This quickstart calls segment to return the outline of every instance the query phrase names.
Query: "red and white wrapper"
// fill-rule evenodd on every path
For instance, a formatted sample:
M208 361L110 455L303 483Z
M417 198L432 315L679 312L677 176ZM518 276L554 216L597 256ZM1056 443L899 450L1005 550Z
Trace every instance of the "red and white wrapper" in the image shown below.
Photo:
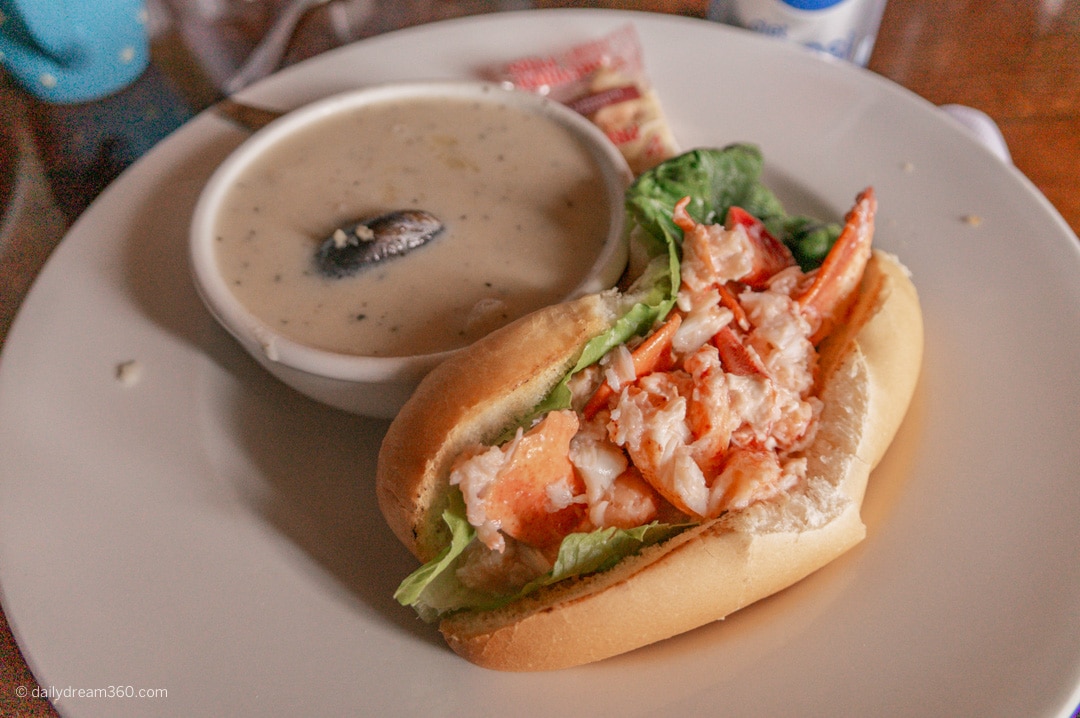
M571 47L552 55L523 57L510 61L496 70L498 80L513 87L545 95L574 109L597 125L621 151L635 175L678 153L678 148L656 94L646 76L640 40L633 25L629 23L607 35L590 42Z

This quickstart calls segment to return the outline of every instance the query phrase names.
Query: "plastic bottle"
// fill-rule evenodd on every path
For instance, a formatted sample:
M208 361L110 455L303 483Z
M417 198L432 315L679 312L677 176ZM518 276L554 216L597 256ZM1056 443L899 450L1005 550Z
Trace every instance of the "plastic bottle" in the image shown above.
M885 5L885 0L712 0L709 9L709 19L795 42L862 66L869 60Z

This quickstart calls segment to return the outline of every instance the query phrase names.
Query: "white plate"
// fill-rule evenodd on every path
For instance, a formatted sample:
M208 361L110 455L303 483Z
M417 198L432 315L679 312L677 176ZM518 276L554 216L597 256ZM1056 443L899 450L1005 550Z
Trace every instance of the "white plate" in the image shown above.
M282 387L256 366L203 311L188 277L184 233L196 196L211 170L244 136L218 117L203 114L168 138L120 178L82 217L45 268L10 334L0 367L0 579L8 619L39 681L57 689L167 689L168 698L61 698L59 708L70 716L227 715L698 715L1065 716L1080 698L1080 567L1075 529L1080 521L1080 381L1080 245L1059 216L1019 173L1007 167L936 109L867 71L809 58L798 49L696 20L596 11L545 11L453 21L372 39L299 65L249 90L246 98L283 108L377 80L471 77L491 63L597 36L633 19L643 39L649 71L684 147L753 140L764 149L770 182L792 207L841 214L864 185L874 184L882 205L877 245L902 255L922 292L927 332L925 367L915 405L894 446L873 479L864 512L870 535L862 545L805 581L720 623L607 662L554 674L506 675L475 668L450 654L435 632L392 601L391 592L414 563L386 530L375 507L371 476L384 424L327 410ZM117 363L133 359L143 368L141 381L128 387L113 377Z

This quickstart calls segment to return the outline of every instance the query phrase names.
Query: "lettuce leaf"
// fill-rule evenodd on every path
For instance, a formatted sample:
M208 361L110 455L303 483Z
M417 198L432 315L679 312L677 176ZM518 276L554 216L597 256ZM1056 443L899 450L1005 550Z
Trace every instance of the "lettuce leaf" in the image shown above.
M510 603L546 586L571 578L607 570L629 555L636 553L646 546L661 542L688 528L692 524L668 524L654 523L631 529L606 528L587 533L570 534L563 539L552 570L531 581L515 593L507 595L488 594L464 586L458 578L456 569L465 550L475 537L474 529L467 522L460 492L454 491L455 497L442 516L452 531L452 541L435 559L422 566L405 579L394 594L394 598L403 605L412 606L425 621L432 622L449 613L460 610L488 610Z
M681 242L681 234L672 221L672 208L683 196L692 198L686 210L697 222L708 224L724 222L729 207L737 205L762 220L785 215L783 209L776 197L760 181L763 165L762 153L758 147L748 144L733 144L720 149L695 149L664 162L638 177L628 190L626 199L633 218L655 238L674 236Z
M466 519L464 501L460 491L455 490L451 492L450 504L443 514L443 518L451 530L451 541L436 558L423 565L403 580L393 596L401 605L412 605L426 622L434 621L440 614L465 606L478 606L491 599L485 595L471 590L459 582L453 570L462 554L475 537L475 530Z
M795 259L803 271L809 271L821 265L824 259L842 231L841 225L834 223L828 223L809 217L799 215L772 218L765 223L767 229L775 236L781 239L790 248Z
M665 318L674 305L678 283L678 257L676 245L672 244L667 254L656 257L650 262L642 276L630 291L626 293L625 309L610 330L595 337L586 344L576 364L567 374L531 412L508 429L503 438L509 439L519 426L530 426L535 419L553 410L564 409L571 406L572 394L568 384L574 375L597 362L612 349L637 335L643 335L659 321Z
M762 221L771 233L787 245L804 271L818 267L841 232L840 225L798 215L788 215L777 197L760 181L764 162L760 149L755 145L740 143L717 149L695 149L666 161L638 178L627 192L627 205L634 219L656 240L681 242L681 235L671 219L673 206L685 196L692 197L686 211L697 221L706 224L723 222L730 207L739 206Z
M627 529L611 527L587 533L574 533L564 538L555 564L551 572L542 579L542 585L547 585L572 577L608 570L624 558L636 553L647 546L663 542L694 524L667 524L654 522L643 526Z

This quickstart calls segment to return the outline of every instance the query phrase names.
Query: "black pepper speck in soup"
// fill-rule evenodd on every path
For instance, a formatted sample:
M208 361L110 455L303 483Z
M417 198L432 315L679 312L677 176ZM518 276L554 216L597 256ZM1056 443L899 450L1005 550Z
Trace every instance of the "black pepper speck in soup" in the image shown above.
M294 340L326 350L362 355L399 356L457 348L525 313L559 300L580 284L598 256L608 228L609 211L600 170L586 146L569 131L549 119L526 110L470 100L420 99L368 105L315 124L251 166L228 194L218 229L217 260L235 294L252 312ZM338 225L408 207L422 208L440 218L447 228L440 237L418 249L347 278L328 279L311 270L314 250Z

